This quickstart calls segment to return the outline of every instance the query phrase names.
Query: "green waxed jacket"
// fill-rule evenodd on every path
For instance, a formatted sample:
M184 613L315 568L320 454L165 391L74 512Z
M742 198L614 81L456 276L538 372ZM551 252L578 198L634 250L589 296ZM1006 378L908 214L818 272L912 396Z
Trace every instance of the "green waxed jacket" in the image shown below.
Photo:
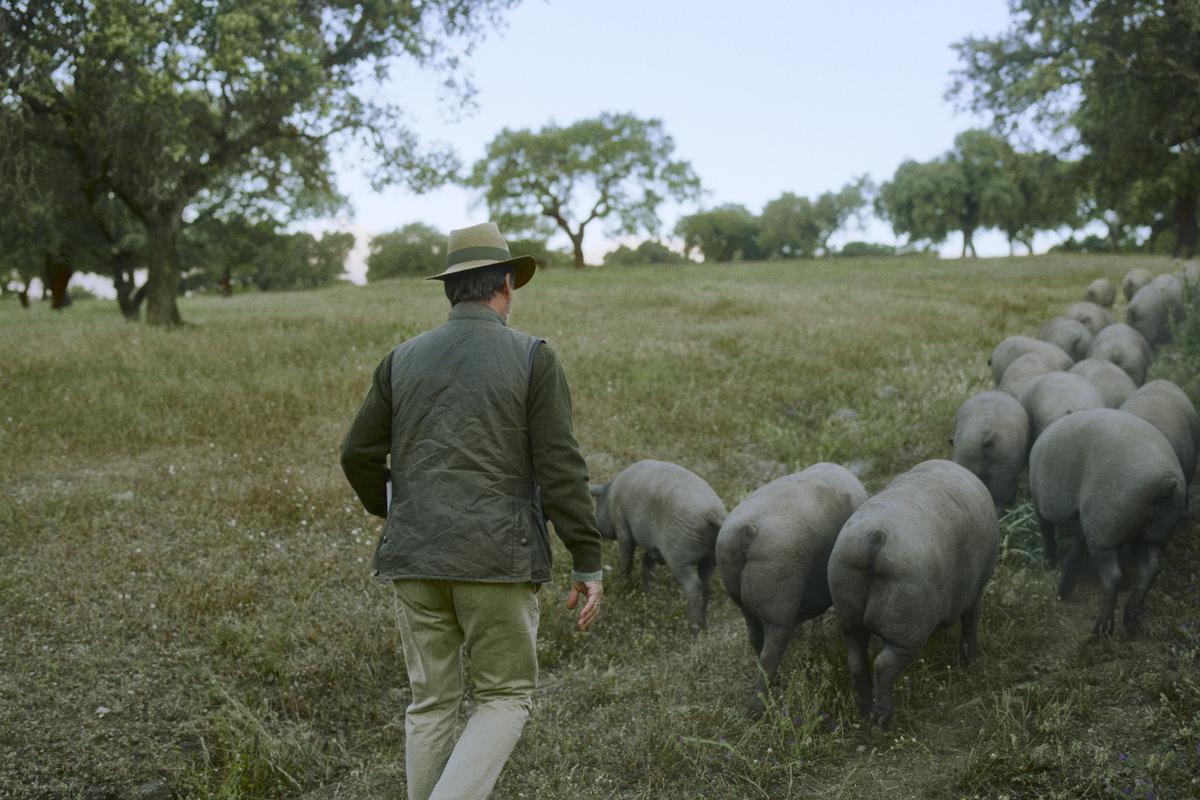
M597 579L600 572L600 540L582 458L572 430L569 389L556 355L543 341L506 327L497 313L481 303L459 303L444 324L401 344L379 365L364 403L342 445L341 460L346 476L368 511L387 519L373 559L373 572L382 579L434 579L491 582L544 582L550 579L551 550L544 516L548 516L572 556L576 580ZM393 489L391 509L386 505L386 483L390 476Z

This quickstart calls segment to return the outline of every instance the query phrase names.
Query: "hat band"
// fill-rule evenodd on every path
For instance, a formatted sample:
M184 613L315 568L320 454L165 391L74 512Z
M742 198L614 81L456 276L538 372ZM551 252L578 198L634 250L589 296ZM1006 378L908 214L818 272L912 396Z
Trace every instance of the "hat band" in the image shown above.
M489 259L497 261L506 261L513 258L508 250L501 248L481 246L458 249L447 254L447 266L452 267L463 262Z

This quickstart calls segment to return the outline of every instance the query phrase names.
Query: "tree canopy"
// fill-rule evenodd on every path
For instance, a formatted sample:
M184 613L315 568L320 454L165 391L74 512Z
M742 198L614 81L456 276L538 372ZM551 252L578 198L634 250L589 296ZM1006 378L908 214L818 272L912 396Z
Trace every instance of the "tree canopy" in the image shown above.
M703 211L681 217L675 226L675 234L683 239L684 254L688 257L695 248L701 252L706 262L724 262L759 259L764 257L758 241L762 232L760 220L744 206L737 204L726 204L707 211Z
M678 264L687 263L688 259L682 255L673 251L666 245L656 240L645 240L632 249L623 243L603 256L603 263L607 266L621 266Z
M30 280L36 275L53 295L53 308L63 308L68 302L67 285L75 271L87 271L111 274L122 311L136 317L140 296L135 290L133 275L145 242L141 227L118 199L94 181L86 181L80 174L57 159L38 158L19 165L9 164L7 173L0 172L0 231L0 281L14 281L24 288L19 292L24 303ZM55 131L53 121L24 116L11 106L0 105L0 149L35 148Z
M883 183L876 201L876 210L880 217L889 221L897 234L907 236L909 242L926 241L936 245L941 244L958 225L958 210L965 206L965 188L962 174L954 165L941 160L925 162L906 160L898 167L891 180Z
M881 186L875 207L881 217L891 222L894 232L907 236L910 243L924 241L940 245L953 230L962 234L962 256L975 255L974 234L979 228L1002 228L1012 241L1030 242L1034 230L1054 228L1072 221L1074 196L1070 185L1056 180L1057 160L1045 153L1022 154L1014 150L1004 138L984 130L967 130L956 136L953 148L931 162L904 161L890 180Z
M765 204L761 217L760 249L768 257L794 258L815 256L818 251L823 255L831 255L829 239L868 204L871 185L866 176L860 176L836 191L826 191L812 200L788 192Z
M698 197L701 184L688 163L674 158L675 144L658 119L641 119L629 113L606 113L565 126L550 124L537 131L504 129L488 145L485 156L474 165L469 184L482 189L491 215L507 233L548 233L559 229L571 240L576 268L584 267L583 243L586 228L595 220L611 220L611 233L657 232L660 223L657 210L666 198L684 201Z
M759 222L760 229L758 241L759 249L769 257L792 258L813 256L819 244L819 232L812 202L809 198L786 192L779 197L767 202L763 209Z
M1056 139L1068 151L1083 155L1090 188L1101 208L1136 224L1152 224L1156 209L1173 215L1177 256L1194 254L1197 242L1197 199L1200 193L1200 10L1194 0L1012 0L1010 29L997 37L969 37L956 45L962 65L949 92L971 110L991 112L1001 130L1031 128Z
M992 222L1007 236L1012 252L1014 243L1021 242L1032 255L1034 233L1065 227L1074 227L1079 221L1080 195L1078 163L1060 161L1054 154L1043 152L1022 153L1010 150L1004 158L1002 181L1008 184L997 199Z
M47 136L35 142L6 138L0 150L0 176L14 181L24 165L50 157L112 193L146 229L147 322L173 325L181 320L175 300L179 281L178 240L186 216L200 206L237 206L282 211L327 210L338 201L331 177L330 155L333 144L357 137L378 156L373 177L377 182L402 181L419 190L449 178L457 165L450 153L420 150L415 133L404 124L398 107L377 103L364 92L363 74L385 75L391 59L406 58L424 67L445 68L449 83L460 86L453 45L480 31L515 0L432 0L420 3L299 3L288 0L168 0L151 4L129 0L69 0L40 3L0 1L5 44L0 53L4 81L0 103L21 119L44 119Z
M446 235L429 225L419 222L412 222L397 230L375 236L370 243L370 251L366 260L368 281L408 275L430 276L440 272L445 268L446 254Z
M264 291L297 290L317 288L334 283L344 272L346 259L355 242L354 234L347 232L326 232L318 237L306 232L284 233L277 221L267 219L251 220L235 215L226 218L205 217L184 228L180 243L181 286L188 290L214 290L227 295L239 288L252 288Z

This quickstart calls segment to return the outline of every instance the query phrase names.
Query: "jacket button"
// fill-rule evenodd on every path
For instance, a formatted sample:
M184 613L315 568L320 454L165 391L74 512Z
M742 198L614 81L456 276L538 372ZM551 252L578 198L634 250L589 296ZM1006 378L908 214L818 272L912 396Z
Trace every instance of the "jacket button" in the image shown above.
M519 541L521 545L526 545L528 544L528 540L527 538L523 538Z

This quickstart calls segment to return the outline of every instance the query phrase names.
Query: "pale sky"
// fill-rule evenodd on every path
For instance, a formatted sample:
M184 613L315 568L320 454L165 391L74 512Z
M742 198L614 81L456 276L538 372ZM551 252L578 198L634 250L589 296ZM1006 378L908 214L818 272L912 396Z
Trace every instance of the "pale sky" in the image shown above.
M659 118L675 141L677 157L690 161L707 191L700 205L663 208L663 230L669 233L679 215L723 203L741 203L757 214L765 203L786 191L812 196L836 188L863 172L882 183L905 158L931 159L949 148L956 133L987 121L957 112L943 97L958 60L950 44L972 34L997 34L1008 27L1006 0L927 0L917 3L871 0L849 3L753 0L730 3L690 0L526 0L467 58L478 91L476 112L460 120L438 97L435 76L410 68L397 70L379 92L409 110L414 129L426 140L451 143L467 167L483 155L487 142L503 128L538 128L551 121L564 125L609 110ZM350 197L353 213L338 220L313 220L303 228L347 227L360 236L357 258L362 259L369 236L421 220L444 231L487 219L477 191L450 186L420 197L397 187L377 194L361 174L359 153L347 151L337 161L340 189ZM593 226L584 242L589 261L596 261L618 242ZM864 232L852 230L838 238L896 242L889 225L873 220ZM980 255L1007 255L1007 243L996 234L976 237ZM962 241L953 236L943 251L956 256Z

